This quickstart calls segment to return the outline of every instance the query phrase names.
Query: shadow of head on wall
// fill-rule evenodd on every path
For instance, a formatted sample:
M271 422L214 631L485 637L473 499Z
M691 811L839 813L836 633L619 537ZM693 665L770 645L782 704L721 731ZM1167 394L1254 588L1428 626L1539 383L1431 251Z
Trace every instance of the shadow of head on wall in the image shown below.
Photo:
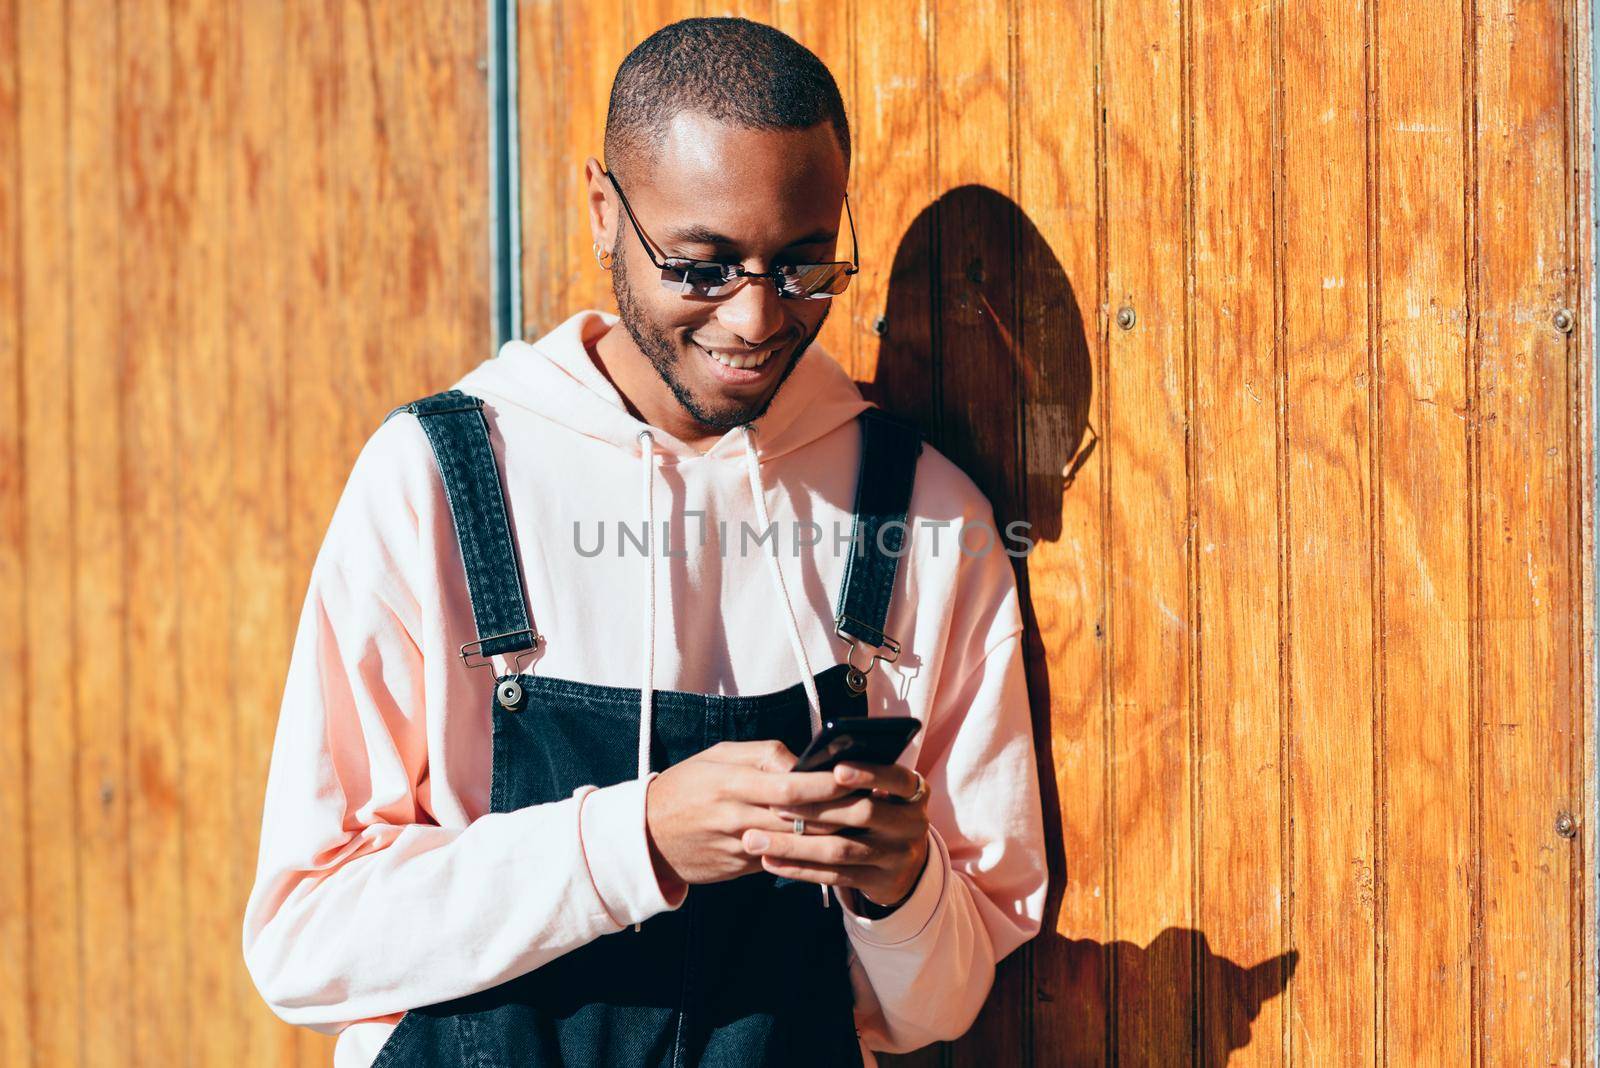
M1296 949L1246 967L1214 952L1203 932L1169 926L1144 947L1123 940L1112 943L1057 938L1042 948L1036 964L1041 1013L1059 1014L1059 1025L1048 1029L1066 1043L1059 1064L1105 1064L1114 1051L1116 1062L1134 1064L1226 1065L1231 1054L1252 1044L1252 1026L1265 1003L1283 992L1299 961ZM1045 958L1053 961L1049 968L1038 968Z
M1089 424L1092 377L1085 325L1073 284L1037 227L1010 197L982 185L953 188L923 209L903 234L892 262L885 307L875 321L879 347L874 378L860 386L867 398L918 425L930 441L971 476L993 503L998 528L1026 519L1031 541L1054 541L1060 537L1062 496L1094 446Z

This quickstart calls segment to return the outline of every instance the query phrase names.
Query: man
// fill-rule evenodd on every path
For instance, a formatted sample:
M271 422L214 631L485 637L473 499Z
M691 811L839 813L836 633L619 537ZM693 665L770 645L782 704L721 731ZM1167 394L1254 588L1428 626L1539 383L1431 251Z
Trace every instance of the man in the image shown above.
M995 540L991 508L970 480L907 428L870 405L814 339L857 266L846 192L850 134L835 80L815 56L779 31L740 19L691 19L658 30L616 72L604 140L608 165L587 161L587 204L598 269L610 270L621 317L583 310L533 344L512 341L446 392L394 410L361 450L314 567L291 663L269 773L258 873L244 922L244 955L257 988L282 1019L339 1035L335 1065L532 1064L874 1064L873 1050L903 1051L963 1034L984 1004L998 960L1039 930L1046 887L1043 832L1022 665L1022 626L1011 562ZM790 770L825 717L913 716L922 727L896 763Z

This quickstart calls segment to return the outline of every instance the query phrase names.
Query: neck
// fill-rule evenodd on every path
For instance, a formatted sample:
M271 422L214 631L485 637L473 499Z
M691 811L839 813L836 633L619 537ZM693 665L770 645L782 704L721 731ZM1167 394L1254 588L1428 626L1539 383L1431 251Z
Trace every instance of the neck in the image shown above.
M725 431L705 426L686 411L619 322L585 345L592 360L618 392L630 414L650 426L661 429L701 452L707 451L724 435Z

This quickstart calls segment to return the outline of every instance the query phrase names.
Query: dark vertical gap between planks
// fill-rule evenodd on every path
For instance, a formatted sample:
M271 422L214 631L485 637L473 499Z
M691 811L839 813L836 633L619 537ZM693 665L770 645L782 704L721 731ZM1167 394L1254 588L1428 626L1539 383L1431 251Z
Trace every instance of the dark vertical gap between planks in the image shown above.
M1578 497L1589 496L1591 552L1600 555L1600 522L1594 508L1600 501L1600 410L1600 374L1596 373L1595 323L1600 311L1595 299L1594 270L1600 262L1600 213L1596 213L1595 176L1600 173L1600 144L1595 137L1595 123L1600 114L1600 90L1595 81L1597 48L1600 44L1600 5L1588 0L1587 49L1572 48L1568 79L1573 91L1569 107L1568 172L1574 175L1587 163L1587 178L1573 194L1571 211L1572 257L1578 266L1577 301L1579 350L1572 358L1579 368L1572 378L1575 413L1571 426L1588 426L1588 441L1573 445L1573 453L1586 448L1595 467L1594 481L1583 487L1583 462L1571 466L1579 478ZM1594 875L1585 870L1600 822L1600 793L1589 780L1588 752L1600 730L1600 702L1589 692L1586 704L1596 712L1585 724L1590 736L1577 739L1580 767L1578 809L1586 817L1584 836L1586 848L1579 851L1577 930L1574 957L1578 970L1575 1017L1578 1033L1571 1056L1579 1064L1592 1051L1589 1021L1600 1017L1600 991L1587 988L1593 975L1589 962L1596 950L1584 939L1585 930L1600 930L1600 921L1591 928L1586 894L1595 890ZM1600 575L1600 558L1574 563L1573 588L1581 591L1585 566ZM1600 678L1600 665L1577 664L1579 694L1592 678ZM1586 423L1581 386L1586 359L1591 382ZM1600 620L1600 604L1583 605L1580 592L1577 625L1582 636L1585 606ZM1588 157L1579 161L1583 146L1572 148L1572 137L1587 138ZM1586 77L1590 94L1586 102L1578 91ZM1586 1007L1580 1003L1586 994L1597 1002ZM1571 20L1581 34L1581 16ZM1579 12L1585 0L1575 0ZM1586 104L1588 121L1582 120Z
M1282 0L1276 0L1269 10L1270 64L1271 159L1269 165L1271 193L1271 257L1274 363L1277 432L1276 483L1279 576L1278 623L1279 693L1279 804L1280 892L1284 906L1280 918L1279 988L1283 999L1279 1040L1282 1063L1293 1065L1294 968L1289 954L1294 948L1295 895L1293 773L1294 766L1293 603L1293 571L1290 409L1290 387L1287 348L1287 280L1284 259L1287 168L1284 40Z
M1465 428L1468 619L1468 742L1471 773L1468 782L1469 897L1471 912L1469 931L1468 981L1471 1061L1475 1066L1484 1062L1484 969L1483 836L1482 792L1484 779L1483 713L1484 599L1482 533L1482 456L1479 429L1484 410L1481 389L1481 280L1478 249L1479 231L1477 216L1479 193L1478 165L1476 0L1462 0L1463 37L1462 69L1463 179L1464 323L1463 370L1469 413Z
M1388 957L1388 818L1386 800L1388 792L1387 726L1385 569L1382 470L1383 441L1382 404L1383 372L1381 314L1382 310L1380 170L1381 43L1378 36L1378 0L1368 0L1365 15L1364 75L1366 104L1365 129L1368 299L1367 318L1368 335L1369 423L1372 441L1369 451L1369 542L1371 583L1373 707L1373 798L1375 859L1376 933L1374 948L1374 1005L1375 1059L1378 1065L1388 1065L1387 961Z
M1584 129L1581 98L1583 51L1577 46L1584 40L1578 0L1563 5L1564 113L1563 161L1565 222L1569 236L1565 243L1568 257L1567 296L1578 321L1567 340L1565 393L1570 411L1565 426L1567 524L1580 551L1569 554L1568 587L1576 593L1567 623L1576 637L1566 646L1571 652L1568 684L1580 710L1585 707L1583 560L1583 468L1585 448L1575 429L1585 426L1583 393L1585 341L1592 337L1592 325L1581 309L1588 278L1584 266L1589 244L1583 239L1582 171L1580 142ZM1584 1003L1588 974L1585 935L1587 924L1587 842L1591 839L1586 754L1592 727L1579 713L1579 728L1569 742L1569 762L1581 835L1569 892L1569 985L1573 1031L1568 1044L1572 1063L1582 1063L1587 1046L1588 1016ZM1587 43L1590 56L1594 45L1592 27Z
M70 448L76 439L76 410L71 400L76 392L78 339L76 327L77 275L70 251L74 243L77 216L72 176L74 172L73 69L75 50L68 4L63 3L60 10L62 43L64 114L62 177L65 238L65 307L66 380L60 395L67 400L61 407L66 424L63 442ZM84 691L76 672L67 687L73 745L70 825L75 842L81 839L83 818L80 806ZM84 911L89 907L84 894L81 849L73 848L71 855L75 901L73 934L76 959L77 1003L81 1014L86 1009L87 983L85 976ZM67 570L68 626L76 647L86 648L83 622L79 613L80 560L72 552ZM75 454L65 457L67 483L64 493L67 513L66 530L70 546L75 540L78 528L77 490L79 457ZM79 1062L87 1063L87 1030L80 1018L76 1034Z
M1194 85L1194 0L1179 0L1180 72L1180 168L1183 183L1182 284L1182 363L1183 373L1185 500L1184 528L1185 584L1188 597L1186 667L1190 679L1187 706L1187 760L1190 777L1190 918L1197 925L1203 913L1204 875L1201 859L1204 848L1204 787L1200 764L1203 690L1201 647L1203 632L1201 579L1196 532L1198 446L1193 428L1198 391L1195 349L1195 157L1196 115ZM1206 987L1202 944L1198 938L1190 940L1190 1058L1194 1068L1203 1068Z
M1012 306L1008 310L1020 350L1026 359L1028 348L1025 316L1027 277L1023 270L1022 253L1021 163L1019 37L1019 4L1028 0L1009 0L1007 7L1007 71L1009 161L1010 239L1009 275L1016 280L1012 288ZM1013 451L1011 467L1013 483L1010 496L1021 516L1033 515L1028 496L1029 454L1026 383L1022 375L1012 375ZM1023 1052L1025 1068L1034 1068L1036 995L1035 954L1036 939L1030 939L1020 947L1022 999L1019 1041ZM1022 604L1031 603L1031 587L1028 567L1014 565ZM1032 640L1043 640L1036 631Z
M1110 461L1111 417L1108 296L1109 290L1108 235L1108 142L1105 73L1106 0L1094 0L1093 25L1096 209L1096 262L1094 327L1099 365L1097 371L1100 429L1097 436L1106 439L1101 465L1103 472L1100 509L1101 612L1101 647L1102 709L1104 742L1102 781L1102 832L1107 845L1104 872L1107 945L1102 948L1105 980L1105 1064L1116 1065L1119 1055L1119 1018L1117 993L1120 987L1119 961L1114 946L1118 939L1117 827L1115 679L1115 637L1111 555L1114 465Z

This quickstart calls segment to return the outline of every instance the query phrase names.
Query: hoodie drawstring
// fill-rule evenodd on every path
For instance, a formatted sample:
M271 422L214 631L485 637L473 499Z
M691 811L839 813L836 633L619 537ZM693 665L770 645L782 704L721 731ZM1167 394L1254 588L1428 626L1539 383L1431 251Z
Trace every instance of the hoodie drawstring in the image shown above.
M647 428L639 431L636 437L640 443L642 506L647 532L644 540L647 563L644 622L642 638L644 672L640 690L640 727L637 764L639 779L649 776L653 711L656 590L653 491L655 463L652 432ZM775 538L774 552L767 557L793 651L807 698L813 736L822 728L820 700L777 555ZM760 475L754 424L743 424L747 473L760 531L765 531L771 526ZM829 891L827 885L820 885L824 907L828 905ZM633 929L640 930L642 925L636 922Z
M775 584L809 706L813 736L821 729L820 701L791 602L777 557L777 540L775 537L773 554L764 554L770 566L769 570ZM754 424L746 423L742 428L745 432L745 451L746 467L760 531L765 532L771 527L760 476Z
M812 734L816 735L821 729L820 701L793 607L788 595L777 553L778 539L774 535L774 551L766 555L776 589L809 706ZM746 467L760 531L764 534L770 527L769 515L765 504L753 423L745 423L742 428L744 430ZM818 887L821 892L823 907L829 907L829 886L823 884Z
M640 727L637 764L639 778L645 778L650 773L650 747L652 727L654 676L655 598L655 560L653 539L654 527L653 498L654 464L653 435L645 428L637 435L641 444L642 480L642 506L646 527L644 543L647 560L647 581L645 595L644 629L642 634L644 675L640 693Z
M645 779L650 774L650 755L653 713L655 609L655 561L653 545L654 514L653 509L654 456L653 439L650 429L642 429L637 436L641 447L640 456L642 467L642 508L645 519L646 532L644 541L647 566L644 621L642 634L644 674L640 689L640 729L638 742L637 771L639 779ZM642 923L636 922L633 927L637 933L642 929Z

